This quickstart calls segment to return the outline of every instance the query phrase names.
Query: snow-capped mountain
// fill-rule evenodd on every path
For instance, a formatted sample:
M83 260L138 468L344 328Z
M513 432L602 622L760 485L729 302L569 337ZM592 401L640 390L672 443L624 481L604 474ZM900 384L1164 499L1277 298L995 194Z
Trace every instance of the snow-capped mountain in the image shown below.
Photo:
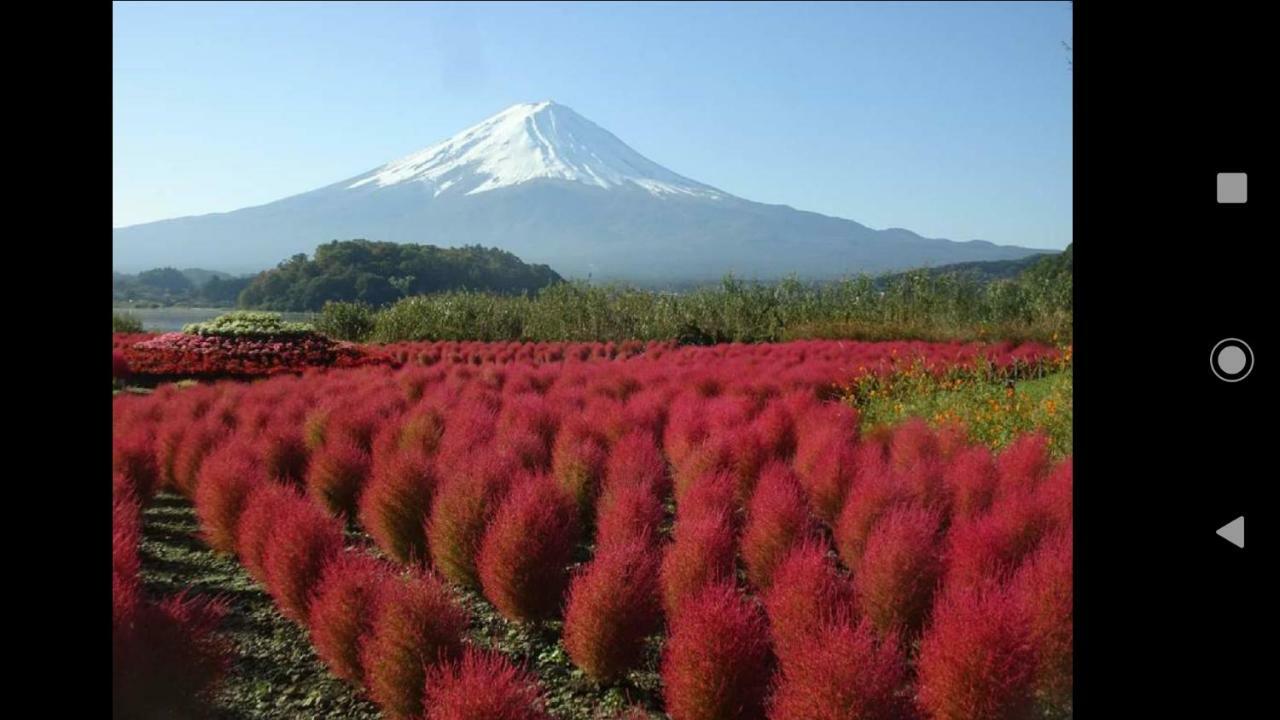
M976 241L962 242L925 238L903 229L873 230L852 221L749 201L679 175L640 155L611 133L563 105L548 101L514 106L442 142L333 185L260 206L229 212L161 221L113 229L113 265L126 273L163 265L195 266L240 272L267 268L329 240L361 238L451 246L477 244L507 249L527 262L546 263L565 276L655 282L712 279L730 271L763 278L795 273L812 278L977 260L1014 259L1041 251Z
M447 140L380 167L349 185L350 189L371 185L381 188L408 182L423 183L434 189L434 197L449 191L471 195L541 179L570 181L607 189L633 184L656 195L677 194L709 198L727 197L725 193L674 173L641 156L612 134L566 107L547 101L538 103L516 105Z

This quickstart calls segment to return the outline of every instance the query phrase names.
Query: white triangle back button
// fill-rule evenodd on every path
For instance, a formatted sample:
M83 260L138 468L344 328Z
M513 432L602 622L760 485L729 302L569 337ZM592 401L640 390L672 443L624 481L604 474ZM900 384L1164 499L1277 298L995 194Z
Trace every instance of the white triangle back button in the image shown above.
M1216 534L1240 548L1244 548L1245 544L1244 530L1245 528L1245 519L1243 515L1216 530Z

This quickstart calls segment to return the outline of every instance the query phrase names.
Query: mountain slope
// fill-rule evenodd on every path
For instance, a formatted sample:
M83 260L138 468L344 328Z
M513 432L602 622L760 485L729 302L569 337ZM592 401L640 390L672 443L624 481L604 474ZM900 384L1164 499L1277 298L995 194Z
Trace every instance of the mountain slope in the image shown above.
M960 243L923 237L904 229L873 230L853 221L745 200L672 172L641 156L616 137L563 105L547 102L514 106L450 139L357 176L314 191L238 211L160 221L113 230L113 263L120 271L169 264L247 271L269 267L294 254L310 252L323 242L354 237L453 246L479 244L508 250L527 262L547 264L565 276L647 282L714 278L728 272L767 278L793 273L815 278L962 262L1018 259L1041 251L974 241Z

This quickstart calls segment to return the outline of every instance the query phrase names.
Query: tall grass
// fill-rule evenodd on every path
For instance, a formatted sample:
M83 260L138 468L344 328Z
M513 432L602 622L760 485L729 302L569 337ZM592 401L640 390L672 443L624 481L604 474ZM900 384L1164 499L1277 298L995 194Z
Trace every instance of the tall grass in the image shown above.
M143 326L141 320L136 316L127 312L113 312L113 333L138 333L143 332Z
M1072 321L1070 274L1050 281L1002 280L988 282L958 274L934 274L924 270L880 279L864 276L828 283L807 283L794 279L773 283L746 281L727 276L720 284L677 294L621 286L566 282L546 287L534 295L508 296L466 291L411 297L380 310L352 304L329 303L318 324L341 339L380 342L418 340L549 341L672 340L695 344L780 341L803 338L896 339L940 340L990 338L1040 340L1071 338Z

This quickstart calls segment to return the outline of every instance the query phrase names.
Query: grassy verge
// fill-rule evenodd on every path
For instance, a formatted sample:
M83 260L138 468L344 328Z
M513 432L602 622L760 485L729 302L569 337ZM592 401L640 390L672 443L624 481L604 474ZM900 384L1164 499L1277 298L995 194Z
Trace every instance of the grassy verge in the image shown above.
M1073 375L1069 365L1062 370L1044 377L1013 382L984 377L953 379L938 379L926 374L892 378L882 381L872 378L854 388L844 399L859 408L864 430L896 424L910 417L922 417L935 425L958 422L967 426L971 440L999 449L1022 433L1040 429L1048 435L1052 452L1059 458L1072 452Z

